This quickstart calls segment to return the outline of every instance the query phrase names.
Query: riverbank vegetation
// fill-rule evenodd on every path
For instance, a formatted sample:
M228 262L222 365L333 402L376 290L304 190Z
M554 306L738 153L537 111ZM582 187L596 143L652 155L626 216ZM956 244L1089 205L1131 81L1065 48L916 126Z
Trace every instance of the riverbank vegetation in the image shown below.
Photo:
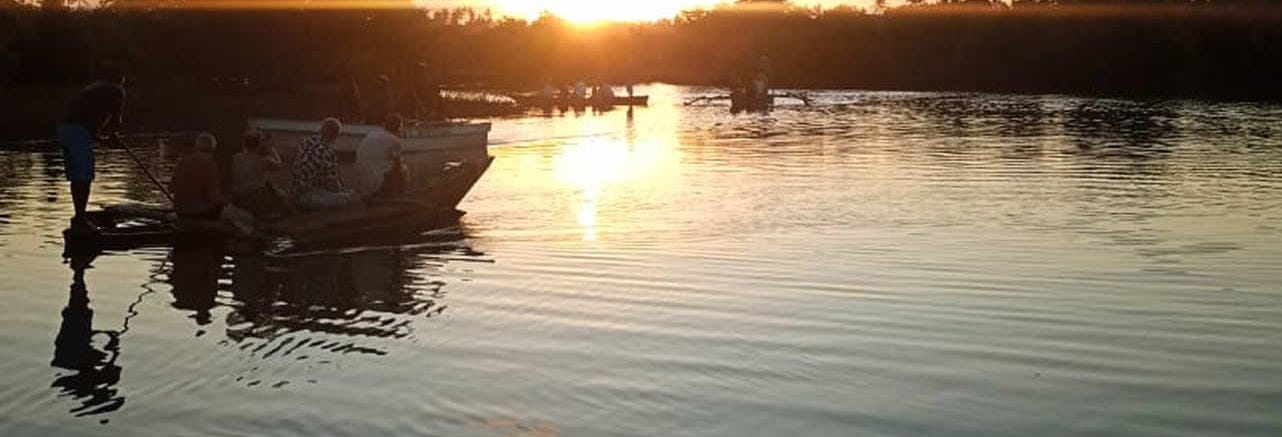
M765 54L772 59L775 86L794 87L1058 93L1277 100L1282 97L1282 8L1270 2L1245 0L1173 1L1117 1L1023 0L1011 4L971 0L919 1L868 9L803 7L775 1L747 1L708 10L693 10L659 22L573 25L548 14L530 22L471 9L431 10L398 7L390 0L372 9L302 7L248 8L204 7L228 2L116 0L96 9L45 7L0 0L0 91L6 118L15 114L16 104L85 82L94 64L107 61L126 67L132 86L173 90L168 99L190 101L189 106L235 96L246 100L238 111L272 110L309 116L331 109L353 79L368 88L377 75L388 75L394 84L418 80L417 64L424 61L450 85L476 87L530 88L584 79L616 83L655 81L721 86Z

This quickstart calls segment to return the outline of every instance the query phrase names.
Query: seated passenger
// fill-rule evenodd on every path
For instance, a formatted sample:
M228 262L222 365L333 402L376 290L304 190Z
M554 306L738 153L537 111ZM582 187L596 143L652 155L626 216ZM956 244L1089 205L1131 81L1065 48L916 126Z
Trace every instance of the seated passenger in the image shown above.
M594 90L593 100L602 105L613 105L615 101L615 96L612 87L606 84L599 84Z
M404 193L407 173L402 160L402 143L399 137L403 130L403 118L397 114L390 114L384 121L382 128L367 134L358 147L356 154L356 164L361 179L358 185L359 195L364 198L387 196Z
M271 139L258 130L250 130L244 137L242 151L233 156L232 166L233 200L234 204L249 211L258 217L273 217L291 214L296 212L284 191L272 183L271 177L283 168L281 159L275 148L269 144Z
M207 133L202 133L195 140L194 150L182 158L174 170L171 183L175 211L180 217L207 220L219 220L223 209L228 202L228 198L222 191L218 167L213 153L217 147L215 137Z
M294 164L292 191L299 205L305 209L316 210L342 207L351 203L353 199L353 192L344 189L340 176L336 153L333 148L333 144L337 139L341 130L341 124L336 118L327 118L322 121L319 134L303 139L300 149L298 161Z

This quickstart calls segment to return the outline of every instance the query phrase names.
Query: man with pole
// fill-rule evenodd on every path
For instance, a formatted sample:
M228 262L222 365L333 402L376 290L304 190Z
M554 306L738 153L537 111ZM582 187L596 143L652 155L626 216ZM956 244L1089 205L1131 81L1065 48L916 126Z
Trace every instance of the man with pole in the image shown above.
M95 173L94 142L117 141L125 101L124 76L120 70L109 67L101 67L97 81L80 90L70 105L66 116L56 127L62 148L66 177L69 181L75 214L70 224L73 230L93 232L97 228L84 216Z

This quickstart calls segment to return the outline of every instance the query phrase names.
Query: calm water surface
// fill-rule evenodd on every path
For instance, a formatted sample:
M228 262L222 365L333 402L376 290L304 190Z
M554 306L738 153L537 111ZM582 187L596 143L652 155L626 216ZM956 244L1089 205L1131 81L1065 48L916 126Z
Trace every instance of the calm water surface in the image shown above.
M63 261L60 233L70 210L57 154L0 153L0 435L725 435L1026 436L1030 435L1275 436L1282 432L1282 107L1271 105L1120 101L1040 96L830 92L815 107L785 106L768 115L730 116L723 107L681 107L681 100L701 90L654 86L650 108L497 120L492 137L497 161L461 207L469 212L457 229L364 242L362 247L275 256L232 255L194 244L100 255L88 267ZM95 202L157 197L122 153L105 151ZM145 151L164 173L175 157L165 147ZM80 372L50 366L54 362L97 364Z

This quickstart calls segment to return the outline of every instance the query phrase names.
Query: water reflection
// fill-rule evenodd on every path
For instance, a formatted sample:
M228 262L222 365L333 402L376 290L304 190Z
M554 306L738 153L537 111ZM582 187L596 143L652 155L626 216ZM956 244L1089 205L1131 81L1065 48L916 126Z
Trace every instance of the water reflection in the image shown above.
M1267 435L1281 425L1266 405L1276 405L1280 355L1267 338L1279 329L1277 294L1282 148L1267 132L1282 110L1244 106L1105 101L1061 97L832 92L829 99L859 102L841 107L778 107L769 117L731 116L718 108L664 107L656 91L654 106L636 111L499 120L498 160L467 202L466 233L273 255L250 255L201 246L101 258L67 295L65 269L39 240L65 225L65 204L44 201L66 187L37 154L0 156L20 178L0 182L18 198L0 199L11 222L0 235L8 257L0 265L0 292L5 299L0 343L21 352L0 364L6 411L33 418L0 435L39 435L43 424L74 434L64 405L90 412L128 395L127 413L112 417L114 431L145 425L164 435L218 430L243 435L373 434L458 435L555 431L591 434L777 434L804 428L819 434L1018 434L1054 426L1080 433L1125 429L1139 435L1169 435L1237 423L1243 434ZM150 297L128 336L116 315L138 291L140 271L155 274ZM50 342L60 363L80 352L80 383L50 387ZM104 198L131 196L128 165L104 174ZM504 263L458 272L490 256L473 252L470 237ZM1081 400L1095 397L1120 400L1105 412ZM1136 429L1136 417L1167 425ZM583 421L606 406L609 420ZM1073 420L1088 416L1099 419L1084 427ZM925 408L940 414L897 414ZM939 387L960 387L941 399Z
M633 108L628 108L623 114L622 120L615 114L606 113L602 116L574 121L580 132L611 132L610 134L573 140L560 147L553 159L552 168L557 183L572 189L570 201L571 211L585 241L595 241L599 236L601 225L601 211L605 206L619 213L621 220L608 226L627 226L630 213L642 205L622 203L641 200L644 196L636 195L669 185L674 182L663 178L675 173L681 162L676 127L670 123L677 117L659 110L649 111L645 114L651 118L643 122L640 129ZM613 199L607 198L607 193L616 186L620 192Z
M369 246L322 249L300 254L229 254L222 241L191 238L178 239L168 254L155 261L150 280L127 310L123 326L107 329L95 324L85 272L102 253L70 246L64 255L74 274L55 343L52 366L74 372L57 374L52 386L79 403L70 412L78 417L113 412L125 406L119 359L129 322L153 286L169 285L171 300L168 307L184 314L197 327L196 338L220 332L209 327L223 327L219 343L261 361L282 358L330 363L336 355L387 355L394 344L387 341L412 338L422 319L436 317L444 311L445 282L439 278L439 271L449 262L486 261L484 254L472 250L462 229L454 228L417 236L411 241L383 238ZM253 387L261 381L238 378ZM183 359L180 351L174 351L173 361Z
M1170 152L1163 142L1177 133L1174 123L1177 114L1170 102L1154 101L1131 101L1080 100L1073 102L1065 114L1064 131L1082 151L1104 147L1113 149L1105 153L1120 154L1140 159Z
M453 228L420 236L414 241L397 241L383 245L319 250L308 253L279 255L241 254L227 256L221 245L193 242L176 244L171 254L168 281L172 288L174 308L188 312L197 325L211 324L211 310L220 305L230 309L225 318L226 338L251 354L266 359L279 352L286 355L305 349L335 353L387 354L378 341L367 344L366 339L379 338L399 339L412 336L416 319L439 315L446 308L438 302L444 295L444 283L433 275L450 260L482 259L483 255L471 250L461 229Z
M97 253L81 251L69 254L68 263L73 272L67 303L61 312L61 322L55 341L54 355L51 366L75 372L57 375L52 384L61 394L76 399L80 404L69 411L76 416L86 416L116 411L124 405L125 399L117 387L121 379L122 368L116 363L120 353L121 330L94 329L94 310L90 307L89 290L85 280L85 271L91 267Z

